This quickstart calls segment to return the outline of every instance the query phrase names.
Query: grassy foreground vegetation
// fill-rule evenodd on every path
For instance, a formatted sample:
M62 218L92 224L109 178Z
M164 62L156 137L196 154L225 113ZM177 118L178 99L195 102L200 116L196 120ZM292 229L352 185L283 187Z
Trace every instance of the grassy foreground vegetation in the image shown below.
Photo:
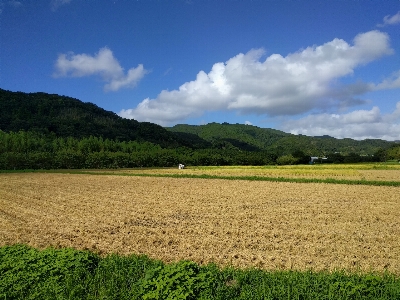
M310 183L340 184L351 185L387 186L400 187L400 182L395 175L391 180L386 179L366 178L357 172L364 170L380 171L400 171L400 165L397 161L392 163L347 164L331 165L324 165L274 166L205 166L189 167L183 171L179 171L174 168L143 168L121 169L111 169L107 170L99 169L72 169L37 170L33 169L15 170L0 170L0 173L27 173L34 172L78 174L103 175L132 176L166 177L179 178L215 179L234 180L262 181L279 182Z
M123 256L111 255L102 257L87 251L80 251L69 248L39 250L22 245L0 247L0 299L400 299L400 278L390 274L352 274L338 271L331 273L320 272L276 271L272 272L255 269L244 270L232 268L220 269L212 264L201 266L189 261L182 261L172 264L164 264L160 261L150 259L145 256Z
M392 181L379 181L361 180L335 179L329 178L325 179L311 178L296 178L274 177L252 176L231 176L213 175L203 174L199 175L191 174L154 174L128 173L130 174L122 173L92 172L66 172L69 173L77 174L106 175L133 176L144 176L161 177L184 178L211 179L237 180L260 181L285 182L308 183L322 183L356 185L386 186L400 186L400 182Z

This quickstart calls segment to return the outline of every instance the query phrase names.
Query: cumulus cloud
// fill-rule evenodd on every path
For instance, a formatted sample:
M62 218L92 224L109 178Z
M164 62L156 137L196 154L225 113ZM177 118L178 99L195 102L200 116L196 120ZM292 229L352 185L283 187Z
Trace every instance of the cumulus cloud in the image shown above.
M319 46L313 46L285 56L278 54L273 54L265 58L265 52L261 49L254 49L245 54L241 53L225 62L221 62L214 64L210 72L199 71L195 80L183 84L176 90L169 91L164 90L154 99L146 98L134 108L121 110L120 115L124 117L166 125L181 121L189 117L199 116L206 111L229 110L244 114L252 113L271 116L288 115L294 115L317 109L323 109L327 104L344 108L365 102L355 97L376 87L372 85L359 83L355 85L344 87L334 87L335 81L342 77L353 74L355 68L389 54L393 52L389 43L389 36L385 33L376 30L360 34L355 37L352 45L343 40L338 38Z
M360 140L369 139L400 140L400 102L397 102L396 107L392 113L386 114L381 114L379 107L374 107L370 110L358 110L342 114L329 114L325 113L321 114L309 115L298 120L290 120L285 122L281 129L294 134L302 134L312 136L330 135L339 138L351 138Z
M110 91L116 91L122 88L133 87L140 81L147 72L140 63L136 68L132 68L128 70L127 74L124 73L124 69L120 66L119 62L115 59L111 50L107 48L101 48L98 53L93 56L86 54L76 54L72 53L59 55L55 65L56 70L54 74L55 77L81 77L95 75L100 76L106 83L103 90Z
M383 27L388 25L392 25L399 24L400 22L400 11L398 11L395 15L391 16L389 15L385 16L383 20L383 24L377 24L378 27Z
M376 85L373 86L373 89L376 90L391 89L400 88L400 71L397 71L390 77L384 80L380 84Z

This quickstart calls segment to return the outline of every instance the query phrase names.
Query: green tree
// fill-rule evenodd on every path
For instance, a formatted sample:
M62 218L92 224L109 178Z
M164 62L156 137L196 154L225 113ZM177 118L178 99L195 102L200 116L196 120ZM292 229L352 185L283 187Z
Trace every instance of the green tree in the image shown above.
M291 155L285 155L277 158L276 162L280 165L292 165L297 163L297 159Z

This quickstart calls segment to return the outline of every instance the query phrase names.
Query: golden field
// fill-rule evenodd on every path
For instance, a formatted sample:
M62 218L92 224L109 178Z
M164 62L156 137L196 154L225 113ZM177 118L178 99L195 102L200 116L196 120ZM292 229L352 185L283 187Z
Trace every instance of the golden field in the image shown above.
M51 246L93 250L98 253L143 254L169 262L186 259L202 263L214 262L223 266L256 267L272 270L280 269L313 270L385 271L400 274L400 187L391 187L310 183L267 182L240 180L169 178L105 175L34 173L16 173L12 174L0 174L0 245L22 243L41 248ZM200 175L209 170L226 175L244 168L199 168ZM391 171L400 172L395 170L368 170L379 171L379 176L393 180ZM163 169L146 171L159 172L197 171L193 169L182 170ZM246 168L252 172L263 172L263 168Z
M340 165L334 164L312 165L278 166L267 166L263 167L241 166L207 167L191 167L181 170L174 168L161 168L153 169L149 168L135 169L101 170L94 171L97 172L103 172L119 174L186 174L201 175L224 176L249 176L297 178L307 178L351 180L386 181L396 181L400 182L400 164L356 164ZM93 172L93 170L88 170L88 172Z

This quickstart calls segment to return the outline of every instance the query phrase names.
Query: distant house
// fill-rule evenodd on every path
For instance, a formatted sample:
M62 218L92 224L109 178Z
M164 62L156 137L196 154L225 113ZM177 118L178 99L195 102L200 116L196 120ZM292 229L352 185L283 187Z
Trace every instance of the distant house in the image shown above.
M310 162L308 163L312 164L316 161L324 162L322 161L326 160L328 159L325 157L312 157L311 155L310 160Z

